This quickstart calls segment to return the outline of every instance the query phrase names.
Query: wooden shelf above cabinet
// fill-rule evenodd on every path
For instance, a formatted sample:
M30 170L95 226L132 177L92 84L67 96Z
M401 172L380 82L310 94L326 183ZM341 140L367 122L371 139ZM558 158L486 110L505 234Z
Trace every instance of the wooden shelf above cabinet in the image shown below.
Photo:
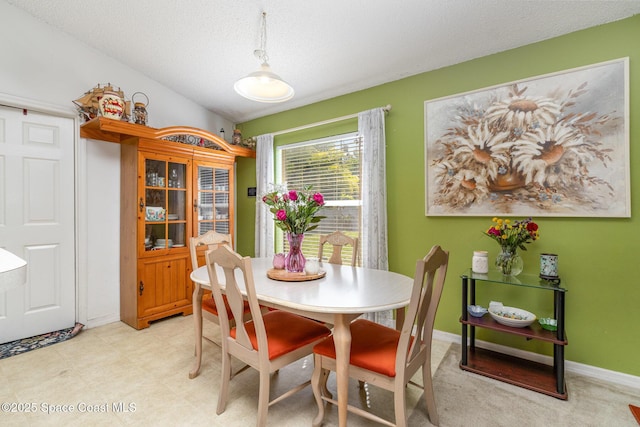
M142 125L100 117L98 117L88 122L84 123L80 128L80 136L85 138L117 143L129 143L133 138L162 139L177 135L192 135L206 140L219 148L210 148L211 151L224 151L238 157L245 157L256 158L256 152L248 148L230 144L216 135L204 130L196 128L183 126L177 126L158 129ZM207 149L205 148L193 145L201 149Z

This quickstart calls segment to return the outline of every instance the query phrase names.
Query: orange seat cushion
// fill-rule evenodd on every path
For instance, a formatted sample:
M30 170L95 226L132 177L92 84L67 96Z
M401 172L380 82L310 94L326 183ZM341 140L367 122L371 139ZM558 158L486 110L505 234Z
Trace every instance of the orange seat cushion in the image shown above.
M396 377L395 365L397 348L400 337L400 331L393 329L365 319L359 319L351 323L350 329L352 338L350 356L350 364L391 377ZM313 351L318 354L335 359L336 355L333 336L322 341L314 347Z
M204 294L202 300L202 309L218 317L218 311L212 294ZM227 296L223 295L223 298L229 319L233 319L233 315L230 307L227 300ZM244 314L249 313L250 311L249 303L246 300L244 303Z
M329 336L331 332L326 326L315 321L294 314L279 310L271 311L263 315L263 320L265 327L268 343L269 360L271 360L281 356L321 338ZM254 349L258 349L258 342L253 321L249 321L244 324ZM233 328L230 333L231 337L235 339L236 335L236 328Z

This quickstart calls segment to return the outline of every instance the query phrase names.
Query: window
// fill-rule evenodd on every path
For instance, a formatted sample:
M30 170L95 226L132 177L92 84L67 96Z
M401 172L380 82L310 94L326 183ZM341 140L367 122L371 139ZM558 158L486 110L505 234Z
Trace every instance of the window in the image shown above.
M357 133L353 133L287 145L276 148L276 184L286 184L288 188L297 189L310 185L314 190L323 194L326 206L320 210L320 215L325 216L317 228L305 234L302 251L309 256L315 256L318 250L319 236L339 230L352 237L360 238L362 201L361 192L361 181L362 139ZM283 252L289 250L283 231L276 229L276 251ZM351 247L345 247L343 254L343 263L349 264L351 260Z

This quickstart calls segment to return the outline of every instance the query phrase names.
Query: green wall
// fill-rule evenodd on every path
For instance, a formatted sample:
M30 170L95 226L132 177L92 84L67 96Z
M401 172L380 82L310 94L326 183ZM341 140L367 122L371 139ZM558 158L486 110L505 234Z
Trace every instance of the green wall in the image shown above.
M386 123L389 254L390 270L412 276L416 260L424 256L433 244L440 244L451 253L446 287L438 310L436 329L460 335L460 274L470 267L473 250L487 249L494 259L499 246L481 234L491 223L490 217L426 217L424 213L424 101L526 78L629 56L630 72L630 143L631 165L639 164L640 152L635 147L640 140L640 14L630 18L422 74L300 108L257 119L240 125L245 137L273 132L392 104ZM540 226L541 238L522 253L525 263L525 273L538 274L540 252L559 253L559 272L567 289L567 360L634 375L640 376L637 350L640 342L640 285L635 281L640 275L640 228L638 222L640 178L631 167L632 219L535 217ZM253 255L255 198L246 198L246 187L255 186L255 159L240 159L238 163L238 250L245 255ZM479 294L478 302L486 305L493 299L532 311L540 317L551 316L552 296L550 292L495 287L491 293ZM479 329L477 338L549 355L552 346ZM302 139L308 135L288 134L287 139ZM276 143L283 143L284 136L276 138Z

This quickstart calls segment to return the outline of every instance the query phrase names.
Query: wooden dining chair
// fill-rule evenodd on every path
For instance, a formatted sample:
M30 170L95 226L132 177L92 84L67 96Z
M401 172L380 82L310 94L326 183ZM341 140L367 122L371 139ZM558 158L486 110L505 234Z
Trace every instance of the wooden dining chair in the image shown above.
M260 377L258 405L257 426L266 426L268 407L293 394L310 384L310 380L270 400L270 377L272 373L293 362L312 353L313 346L331 334L330 330L321 323L281 310L263 312L259 304L254 281L250 257L242 257L227 246L221 246L206 253L206 264L215 301L218 308L222 335L222 378L216 413L221 414L225 409L228 397L231 377L231 358L234 357L257 370ZM244 310L244 297L248 300L253 320L243 322L237 322L235 327L231 326L230 319L224 307L223 286L230 310L236 319L241 318ZM221 268L224 274L222 286L216 266ZM245 296L241 291L238 281L239 276L244 283Z
M343 264L342 257L342 251L345 245L350 245L352 249L351 266L356 266L358 258L358 238L353 238L346 235L340 231L335 231L335 232L325 235L320 236L319 244L318 257L321 262L323 259L323 249L326 243L332 245L332 252L327 261L332 264Z
M210 230L202 235L191 237L190 242L190 251L192 267L194 270L205 264L204 255L206 251L225 244L233 247L232 240L232 235L220 233L213 230Z
M363 319L358 319L351 323L351 332L352 338L349 369L349 376L356 379L394 392L395 424L369 412L349 405L347 410L368 419L388 425L407 426L407 415L405 397L405 391L408 383L416 385L411 379L418 369L422 367L422 375L424 395L429 418L432 424L438 425L438 418L433 390L431 372L431 354L432 334L436 312L442 292L448 266L449 253L436 244L422 260L417 260L412 293L406 317L401 331ZM319 426L324 416L324 401L338 405L328 391L326 385L330 371L336 371L336 358L333 337L329 337L314 347L314 371L312 377L312 388L318 407L318 414L313 421L313 426Z
M194 270L205 263L204 253L208 250L214 249L222 245L228 245L232 247L232 239L230 234L224 234L211 230L199 236L190 237L190 250L192 269ZM218 325L220 325L218 311L211 293L207 292L202 295L202 317ZM248 302L245 306L244 317L245 320L250 318L250 312ZM202 337L216 345L220 346L220 344L209 337L204 336ZM199 328L202 332L202 323Z

